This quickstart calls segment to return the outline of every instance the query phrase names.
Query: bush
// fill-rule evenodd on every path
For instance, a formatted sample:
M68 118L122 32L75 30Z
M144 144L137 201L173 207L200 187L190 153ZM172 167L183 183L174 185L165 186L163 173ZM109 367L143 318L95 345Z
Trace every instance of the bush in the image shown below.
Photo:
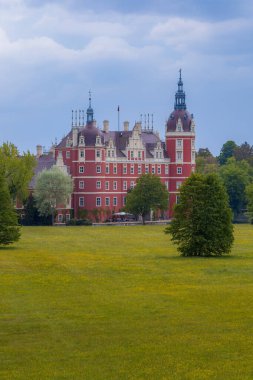
M67 222L66 223L67 226L88 226L92 225L92 224L91 220L85 219L78 219L74 218L72 219L71 219Z

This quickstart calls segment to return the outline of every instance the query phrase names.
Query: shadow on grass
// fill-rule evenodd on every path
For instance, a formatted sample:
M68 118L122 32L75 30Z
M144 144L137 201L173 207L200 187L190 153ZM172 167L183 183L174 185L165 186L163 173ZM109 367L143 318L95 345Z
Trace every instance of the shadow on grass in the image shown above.
M18 248L14 246L5 246L1 245L0 247L0 251L8 251L17 250Z
M180 261L187 260L194 260L192 259L201 260L225 260L238 259L241 257L239 256L232 255L216 256L183 256L178 254L178 256L166 256L164 255L156 256L156 259L163 260L176 260Z

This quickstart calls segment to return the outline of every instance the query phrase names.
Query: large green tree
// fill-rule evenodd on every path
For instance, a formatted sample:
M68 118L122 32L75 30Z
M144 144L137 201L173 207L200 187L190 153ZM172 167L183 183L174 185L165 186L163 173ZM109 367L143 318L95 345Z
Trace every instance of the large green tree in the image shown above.
M231 211L229 207L227 194L223 185L218 175L214 174L203 175L195 173L190 176L180 187L180 198L179 202L174 209L174 217L170 225L165 229L165 233L171 234L173 242L178 245L179 252L184 256L207 256L227 254L230 252L233 241L233 228L231 220Z
M38 174L36 181L35 188L34 196L36 201L36 204L40 214L45 216L50 215L52 216L52 225L54 221L54 215L57 205L66 205L69 198L73 190L73 183L71 177L65 173L56 166L54 166L48 170L44 170Z
M145 223L145 217L149 214L151 210L156 211L160 210L163 211L168 208L168 192L165 185L163 184L158 176L151 174L144 174L137 179L136 185L133 189L128 192L126 199L126 210L136 215L141 215L143 223Z
M20 155L17 149L14 144L10 143L4 143L0 148L0 172L6 180L12 200L19 198L22 202L28 195L28 185L34 174L34 169L36 165L36 161L35 156L31 155L29 151Z
M237 149L237 145L234 141L230 140L223 144L223 145L221 149L220 154L218 157L218 162L219 160L220 165L222 165L226 164L227 160L231 157L233 157L236 149Z
M200 148L196 156L196 172L201 174L216 173L218 172L218 162L217 158L212 155L208 148Z
M248 185L247 184L246 191L247 209L247 215L249 219L250 222L253 223L253 183L252 183Z
M236 161L234 157L228 159L226 164L220 167L219 173L223 181L228 194L229 199L229 203L235 217L240 213L243 208L245 208L246 202L246 195L245 190L250 181L250 177L249 172L250 168L249 164L245 161Z
M19 239L20 235L20 228L18 222L16 211L14 210L7 184L3 174L0 173L0 245L6 245L10 244Z

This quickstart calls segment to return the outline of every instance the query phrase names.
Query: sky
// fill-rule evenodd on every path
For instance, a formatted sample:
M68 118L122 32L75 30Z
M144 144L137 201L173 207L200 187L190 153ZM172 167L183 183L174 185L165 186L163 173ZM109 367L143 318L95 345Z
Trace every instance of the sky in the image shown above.
M173 110L179 72L181 67L188 112L194 114L196 126L196 149L208 147L214 155L218 155L223 144L228 140L233 140L239 145L246 141L253 146L253 128L250 110L253 104L253 0L49 0L0 0L0 144L7 141L14 143L21 153L28 150L34 154L38 143L47 150L70 131L72 119L72 110L87 109L90 89L95 120L101 129L105 119L110 121L110 130L118 130L118 105L121 129L124 121L129 121L131 127L145 114L153 114L153 126L164 141L166 121Z

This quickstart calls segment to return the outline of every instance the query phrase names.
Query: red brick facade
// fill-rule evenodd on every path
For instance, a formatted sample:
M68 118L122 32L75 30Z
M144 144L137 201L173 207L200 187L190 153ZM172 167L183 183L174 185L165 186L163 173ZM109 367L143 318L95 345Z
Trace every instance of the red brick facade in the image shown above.
M145 173L152 173L158 175L169 190L169 208L165 215L169 219L172 215L172 210L177 198L179 186L191 173L195 168L195 126L193 118L186 109L182 82L180 75L174 110L169 117L166 127L164 143L160 138L158 134L154 133L152 128L143 128L142 123L136 123L131 131L129 128L129 123L125 122L122 131L111 131L107 120L103 122L103 129L98 129L93 118L93 110L90 104L87 110L87 120L84 124L84 117L80 117L80 110L78 123L77 114L72 124L72 129L64 139L55 147L51 153L57 165L66 167L74 182L74 187L70 207L75 217L79 215L81 210L100 210L102 220L107 218L112 213L123 209L128 189L134 186L138 177ZM68 210L58 211L58 222L62 219L62 214L67 215L67 220L70 216ZM42 154L37 160L43 160Z

